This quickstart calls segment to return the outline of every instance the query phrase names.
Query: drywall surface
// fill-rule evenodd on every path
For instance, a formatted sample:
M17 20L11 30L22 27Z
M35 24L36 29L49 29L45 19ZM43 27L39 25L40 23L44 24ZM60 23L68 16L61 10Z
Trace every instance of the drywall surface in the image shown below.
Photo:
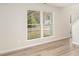
M36 45L41 44L48 42L53 41L67 37L69 37L69 34L68 31L69 33L68 26L67 22L68 23L67 21L69 20L62 19L63 12L58 8L47 6L48 5L39 4L33 3L35 4L31 3L33 4L0 4L0 53L3 52L1 53L5 52L18 49L24 48ZM48 37L44 38L42 38L31 40L27 40L27 16L26 16L28 8L29 9L41 11L53 12L53 31L52 29L53 33L53 36Z
M64 8L64 11L66 15L66 17L71 16L72 22L72 41L78 44L79 42L79 4L75 5L70 7Z

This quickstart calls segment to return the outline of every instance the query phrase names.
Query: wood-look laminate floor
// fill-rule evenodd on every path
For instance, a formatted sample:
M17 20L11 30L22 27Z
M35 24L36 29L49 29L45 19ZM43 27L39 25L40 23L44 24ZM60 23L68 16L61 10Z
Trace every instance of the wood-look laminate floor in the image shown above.
M75 45L71 45L70 41L71 42L72 41L68 38L60 40L59 41L51 42L44 44L36 46L29 48L28 48L21 50L8 53L2 55L5 56L79 56L79 46Z

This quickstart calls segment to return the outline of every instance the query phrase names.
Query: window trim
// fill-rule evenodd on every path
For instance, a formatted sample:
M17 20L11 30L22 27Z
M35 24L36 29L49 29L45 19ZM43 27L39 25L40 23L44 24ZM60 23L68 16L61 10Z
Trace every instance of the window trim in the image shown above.
M53 34L54 30L53 32L54 27L53 23L54 24L53 20L54 22L54 13L52 12L44 11L40 10L42 11L33 9L28 9L25 11L31 10L35 11L39 11L40 13L40 25L39 23L40 27L40 30L41 34L39 38L32 39L28 39L28 23L27 12L26 13L26 21L27 19L26 24L27 25L26 28L27 29L26 31L27 35L26 33L26 38L28 41L33 40L41 39L51 37L53 37ZM50 25L52 26L51 31L52 29L51 33L52 31L52 35L46 36L46 37L42 34L44 33L43 30L44 30L43 27L43 12L52 13L52 17L51 15L52 19L51 21L52 21Z

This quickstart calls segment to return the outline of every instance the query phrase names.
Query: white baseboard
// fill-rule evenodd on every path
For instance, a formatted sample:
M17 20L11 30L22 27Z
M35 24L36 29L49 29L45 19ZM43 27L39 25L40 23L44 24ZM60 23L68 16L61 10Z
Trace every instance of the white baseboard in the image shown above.
M74 44L79 45L79 43L75 42L71 42Z

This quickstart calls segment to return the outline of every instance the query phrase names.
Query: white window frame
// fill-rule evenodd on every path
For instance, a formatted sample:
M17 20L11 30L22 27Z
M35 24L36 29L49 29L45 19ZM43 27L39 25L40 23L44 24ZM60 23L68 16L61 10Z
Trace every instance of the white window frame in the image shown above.
M27 15L27 11L26 14L26 20L25 18L26 22L26 27L25 25L26 29L26 36L27 40L31 41L30 40L31 40L43 39L44 38L52 37L54 32L53 33L54 26L53 28L54 24L54 21L53 23L54 19L54 15L52 11L51 14L52 12L52 23L51 21L52 25L51 23L52 29L52 35L44 37L43 32L44 34L43 29L43 12L51 13L47 11L44 11L40 10L42 11L33 9L28 9L25 11L31 10L36 11L40 11L40 25L41 31L40 29L41 33L41 36L40 37L35 39L31 39L29 40L28 38L28 22Z

